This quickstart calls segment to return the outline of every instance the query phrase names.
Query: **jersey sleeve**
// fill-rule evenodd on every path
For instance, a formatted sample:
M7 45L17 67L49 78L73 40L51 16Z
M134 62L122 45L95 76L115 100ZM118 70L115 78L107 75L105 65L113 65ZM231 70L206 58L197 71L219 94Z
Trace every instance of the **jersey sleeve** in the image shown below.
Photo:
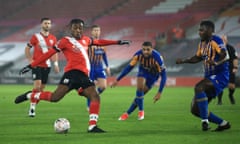
M215 41L213 42L212 43L212 48L218 53L222 52L221 51L221 49L225 49L225 50L227 49L222 46L220 46L222 45Z
M58 52L61 51L66 48L67 39L65 38L63 38L59 40L54 47L54 50L55 48Z
M124 76L125 76L133 69L136 64L137 64L138 60L139 51L137 52L136 52L132 58L127 66L122 70L120 74L117 78L117 81L121 80Z
M30 47L32 47L36 45L37 45L38 42L36 36L34 35L33 34L30 40L27 45Z
M108 40L98 39L100 40L95 39L92 41L92 45L96 45L103 46L111 45L118 44L118 41L112 40Z
M165 86L167 78L166 70L164 68L161 72L161 79L158 91L161 93L163 90Z
M141 51L137 51L133 56L129 63L130 66L134 66L138 63L140 52Z
M165 67L163 56L162 58L161 54L155 54L155 55L157 62L159 65L161 69L160 75L161 77L161 81L160 82L158 91L161 93L163 90L165 86L167 78L166 71L166 65Z
M42 56L35 60L33 60L35 61L31 63L31 67L34 67L43 62L49 58L53 55L59 51L55 50L57 49L51 48L48 52L43 54Z

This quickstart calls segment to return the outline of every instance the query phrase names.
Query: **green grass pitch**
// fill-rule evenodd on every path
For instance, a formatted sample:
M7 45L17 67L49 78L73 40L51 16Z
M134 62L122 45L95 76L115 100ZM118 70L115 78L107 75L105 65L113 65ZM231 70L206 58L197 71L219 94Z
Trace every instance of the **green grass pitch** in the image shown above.
M128 108L134 97L135 93L135 87L124 87L108 88L101 96L101 110L98 125L108 133L100 134L91 134L87 133L88 121L88 113L86 110L86 100L82 97L78 96L75 91L70 92L67 96L57 103L50 103L42 100L37 107L37 114L35 118L28 117L29 102L25 102L17 105L13 103L16 96L32 88L29 84L24 86L16 85L0 85L0 115L1 119L0 124L0 143L5 144L184 144L227 144L238 144L240 140L240 88L236 89L235 95L236 101L236 105L231 105L227 96L228 92L226 88L223 98L223 106L216 105L216 100L212 101L209 107L214 113L230 121L232 125L232 129L222 132L201 132L200 120L190 114L190 103L193 96L193 87L166 87L160 100L153 105L153 98L158 88L153 88L145 97L145 118L142 122L137 120L137 110L125 121L118 121L118 117ZM56 134L53 129L53 122L60 117L68 118L71 124L71 128L68 134ZM54 90L56 86L47 86L47 90ZM211 124L212 130L218 126Z

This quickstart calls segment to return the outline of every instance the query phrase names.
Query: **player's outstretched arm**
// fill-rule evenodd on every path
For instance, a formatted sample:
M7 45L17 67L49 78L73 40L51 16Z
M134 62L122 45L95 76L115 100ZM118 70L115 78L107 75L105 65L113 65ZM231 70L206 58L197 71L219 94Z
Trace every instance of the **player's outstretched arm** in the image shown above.
M31 64L24 67L19 71L19 74L22 75L26 73L32 69L32 68L36 66L40 63L46 60L51 57L51 56L57 52L55 49L50 49L49 51L39 58L31 63Z
M196 55L193 56L193 57L185 59L179 58L176 60L176 64L190 63L197 63L203 60L202 59L202 58Z
M101 46L114 45L114 44L117 45L115 44L122 45L128 44L128 45L132 42L128 40L116 40L118 41L114 40L108 40L98 39L100 40L94 39L92 43L92 45L97 45Z

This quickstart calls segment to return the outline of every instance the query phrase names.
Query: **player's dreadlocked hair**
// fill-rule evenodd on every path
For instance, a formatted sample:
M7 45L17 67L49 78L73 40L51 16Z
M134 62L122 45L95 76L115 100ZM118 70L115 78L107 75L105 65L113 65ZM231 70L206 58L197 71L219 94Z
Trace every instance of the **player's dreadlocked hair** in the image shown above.
M201 20L200 26L204 25L212 29L214 33L215 30L215 26L213 22L209 20L203 20L202 22Z

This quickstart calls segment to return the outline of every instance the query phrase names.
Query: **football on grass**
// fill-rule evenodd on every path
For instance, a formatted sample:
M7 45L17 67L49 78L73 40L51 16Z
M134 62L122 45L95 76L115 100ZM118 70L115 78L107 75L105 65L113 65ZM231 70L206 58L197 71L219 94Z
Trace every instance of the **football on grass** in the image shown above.
M56 133L61 133L65 134L68 133L68 132L70 128L70 124L69 120L68 120L65 118L57 118L59 119L55 120L54 125L54 129Z

